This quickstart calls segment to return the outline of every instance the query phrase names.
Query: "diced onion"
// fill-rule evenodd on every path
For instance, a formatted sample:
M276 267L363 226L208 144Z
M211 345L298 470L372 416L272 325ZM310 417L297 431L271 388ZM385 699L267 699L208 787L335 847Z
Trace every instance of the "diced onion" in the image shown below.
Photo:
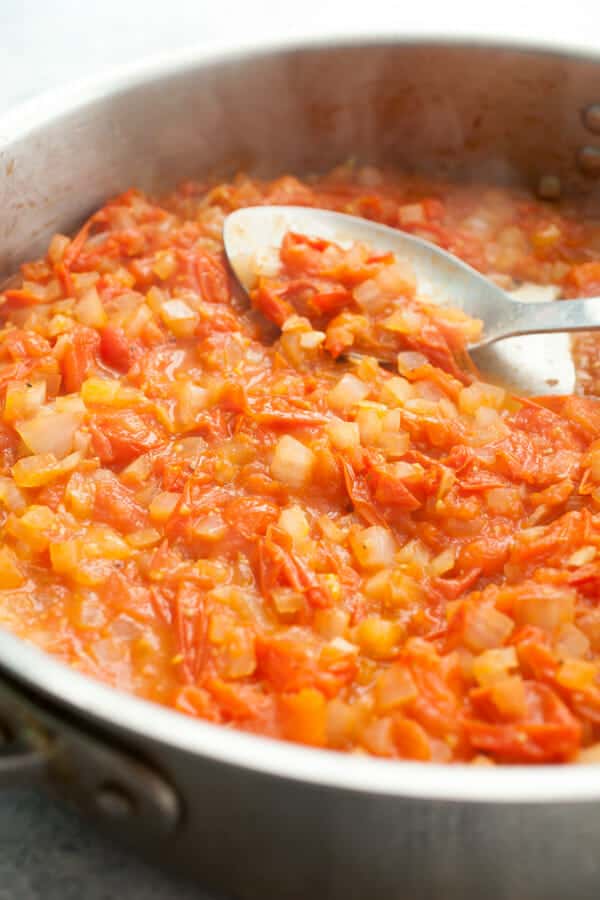
M418 352L412 351L403 351L397 354L397 367L400 374L414 370L428 364L427 357Z
M361 442L366 446L376 444L380 436L383 429L383 424L382 417L376 409L368 408L360 408L356 416L356 422L359 428Z
M390 621L379 616L374 615L367 617L361 621L356 630L356 640L364 654L375 659L388 659L395 654L397 645L403 636L403 627L398 623Z
M340 608L332 607L327 609L320 609L315 612L313 622L315 630L323 637L330 640L334 638L343 636L348 628L350 617L348 612Z
M395 263L383 267L376 276L376 280L380 290L390 297L397 297L399 296L410 297L414 295L416 288L416 279L414 271L409 261L397 259Z
M304 594L290 588L283 587L275 589L270 593L275 607L278 613L282 615L291 615L295 614L304 608L306 604Z
M352 534L350 541L355 557L361 566L368 569L390 566L394 562L395 544L393 536L387 529L381 526L375 525Z
M4 546L0 548L0 589L5 590L10 590L18 588L24 583L25 579L22 573L15 555L8 547Z
M340 420L336 420L329 425L327 429L329 438L334 447L341 450L348 449L360 445L360 431L357 422L348 422Z
M311 449L289 435L284 435L277 443L271 464L271 473L274 479L282 482L293 488L300 488L310 480L315 461L315 456Z
M389 298L382 291L378 282L374 279L370 279L363 282L354 289L353 296L359 307L366 312L373 314L380 312L389 303Z
M393 665L380 676L376 684L376 700L378 711L385 714L401 707L417 697L417 689L413 678L408 667L403 664L399 663Z
M45 402L47 386L45 380L29 385L24 382L10 382L6 391L3 417L5 421L12 422L30 417L36 413Z
M518 597L514 607L517 620L520 624L527 624L550 630L554 629L566 623L572 622L574 617L575 593L571 588L555 586L548 584L541 584L534 590L528 590Z
M20 422L15 426L17 431L29 450L36 454L52 454L59 459L69 454L72 449L75 433L82 423L83 419L83 414L76 412L66 412L44 411L30 419Z
M306 541L310 533L310 527L306 515L301 507L296 505L282 510L279 517L278 524L284 531L291 536L295 544L301 544Z
M5 476L0 476L0 502L8 511L17 513L21 511L25 508L27 502L23 493L15 483L13 479Z
M104 405L113 405L121 386L118 380L114 379L104 379L96 377L91 377L83 382L81 389L81 398L86 405L91 405L95 404Z
M420 224L425 224L426 219L422 203L413 203L411 204L404 204L398 208L398 221L401 226Z
M92 285L83 295L75 306L75 314L79 322L91 328L101 328L105 326L108 320L106 312L96 288Z
M556 676L558 683L569 690L581 691L592 685L595 681L598 675L598 666L594 663L578 659L570 659L563 662Z
M24 457L17 462L11 469L15 482L18 487L30 488L43 486L61 477L68 472L73 470L78 464L81 458L80 452L76 451L59 462L53 454L49 453Z
M572 624L568 623L560 628L555 644L556 651L562 659L567 658L577 659L585 657L590 649L590 642L588 638L581 629Z
M514 626L513 620L492 606L484 605L479 605L469 609L464 628L464 640L469 649L477 652L501 646L513 630Z
M334 388L328 393L328 403L331 409L342 411L350 409L368 396L370 389L368 385L352 374L348 373L342 376L342 377Z
M469 415L473 415L482 407L489 407L495 410L500 409L505 401L506 393L504 389L499 387L481 382L475 382L461 390L458 399L458 405L461 412Z
M181 497L180 493L163 491L157 494L153 499L149 506L149 512L151 519L155 522L163 522L167 521L175 509Z
M163 280L170 278L176 270L177 265L174 253L171 251L159 251L156 256L152 269L155 274Z
M526 715L527 709L525 686L520 676L509 676L509 677L496 681L490 686L490 696L492 701L500 713L507 718L522 718Z
M195 384L188 380L184 380L179 387L179 416L184 427L189 427L193 426L199 413L209 407L211 403L211 395L208 389Z
M191 337L193 334L199 321L199 315L182 300L178 299L173 299L163 302L160 308L160 315L164 323L175 336L180 338Z
M485 651L473 659L472 666L472 673L481 686L486 686L507 677L510 670L518 667L518 658L514 647L503 647Z
M400 376L393 376L386 381L382 389L381 396L382 400L387 404L394 406L403 406L406 401L414 396L414 391L412 386L408 380Z

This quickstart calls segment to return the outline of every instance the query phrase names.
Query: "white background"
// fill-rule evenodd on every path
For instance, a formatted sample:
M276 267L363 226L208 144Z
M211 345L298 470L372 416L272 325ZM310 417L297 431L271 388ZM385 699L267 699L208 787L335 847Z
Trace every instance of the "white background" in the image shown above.
M524 41L561 41L581 46L600 46L600 14L598 0L570 0L566 3L547 0L395 0L203 0L0 0L0 109L54 85L84 78L117 64L182 47L206 46L218 41L257 40L328 33L380 34L397 33L503 36Z

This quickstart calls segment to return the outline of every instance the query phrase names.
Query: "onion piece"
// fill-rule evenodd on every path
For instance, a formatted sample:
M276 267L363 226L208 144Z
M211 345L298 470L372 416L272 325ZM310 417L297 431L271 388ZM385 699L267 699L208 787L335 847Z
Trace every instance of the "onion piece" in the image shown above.
M15 424L15 428L29 450L35 454L52 454L58 459L62 458L71 452L75 433L82 423L84 416L79 412L57 412L53 410L45 410L32 418Z
M23 457L11 469L15 482L18 487L30 488L43 486L59 478L76 467L81 459L81 453L76 451L60 461L51 453Z
M469 609L465 622L463 635L464 641L468 648L477 653L489 649L501 646L514 629L514 621L509 617L492 606L486 605L479 605Z
M20 568L16 557L11 549L3 545L0 549L0 589L5 590L10 590L18 588L23 585L25 578Z
M350 542L354 554L361 567L369 569L383 568L393 564L396 545L391 532L382 526L375 525L358 531L351 535Z
M334 388L328 394L328 403L331 409L341 411L350 409L368 396L370 389L368 385L352 374L346 373L338 382Z
M416 699L418 692L409 668L401 663L395 663L379 677L375 687L377 708L379 712L384 714L402 707L412 700Z
M315 460L315 456L311 449L289 435L284 435L277 443L271 465L271 474L274 479L282 482L293 488L300 488L310 480Z
M47 388L45 380L31 385L24 382L11 382L7 386L3 416L5 421L10 422L27 418L35 414L45 402Z

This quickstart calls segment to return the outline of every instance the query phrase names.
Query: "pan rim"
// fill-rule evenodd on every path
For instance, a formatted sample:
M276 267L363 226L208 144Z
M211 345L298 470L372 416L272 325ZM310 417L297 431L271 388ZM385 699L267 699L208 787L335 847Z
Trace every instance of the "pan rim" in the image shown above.
M589 802L600 800L600 765L501 766L485 767L390 761L310 748L240 732L192 718L103 684L74 670L12 634L0 630L0 670L27 694L50 700L56 708L93 723L98 729L119 730L125 737L151 739L159 745L273 777L287 779L318 787L403 798L458 802L518 804ZM491 38L470 34L450 36L433 32L413 34L341 34L273 41L258 45L250 41L199 46L149 57L139 62L116 67L75 86L59 86L14 107L0 116L0 156L10 156L11 146L58 117L70 114L103 98L153 82L211 66L328 48L336 50L401 46L424 47L479 48L599 61L600 53L589 47L505 36Z

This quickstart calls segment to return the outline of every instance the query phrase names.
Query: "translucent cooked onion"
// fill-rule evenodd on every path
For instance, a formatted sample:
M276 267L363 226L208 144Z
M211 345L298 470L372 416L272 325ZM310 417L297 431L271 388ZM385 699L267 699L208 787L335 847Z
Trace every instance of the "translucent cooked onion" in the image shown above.
M168 520L174 511L181 498L180 493L163 491L155 495L148 508L151 519L155 522L164 522Z
M75 306L75 314L79 322L91 328L101 328L105 326L108 320L108 317L96 288L92 285L83 295Z
M525 690L525 686L520 676L511 676L494 682L490 689L490 698L502 716L511 719L523 718L527 712L527 702Z
M351 537L351 546L357 560L362 567L369 569L386 567L393 563L396 546L394 539L390 531L383 527L375 525L354 533Z
M359 307L364 311L373 314L380 312L388 303L388 296L382 291L378 282L374 279L370 279L363 282L353 290L353 295Z
M6 391L3 417L5 421L10 422L27 418L37 413L46 400L47 386L45 380L32 384L24 382L13 382L8 385Z
M296 505L282 510L279 517L278 524L293 540L296 545L300 545L305 542L310 533L310 526L305 513L301 507Z
M458 404L460 411L469 415L474 415L480 407L489 407L495 410L500 409L505 401L506 391L499 387L481 382L476 382L461 389L458 399Z
M515 605L515 615L519 623L532 625L549 630L552 630L562 625L573 621L576 595L571 588L544 584L535 589L530 588L517 598Z
M2 546L0 549L0 590L12 590L18 588L24 583L25 579L22 573L15 555L8 547Z
M329 425L327 430L329 438L335 448L342 450L360 445L360 431L357 422L348 422L340 420L336 420Z
M17 487L29 488L40 487L61 477L75 468L81 459L81 453L76 451L60 461L51 453L23 457L11 469Z
M556 676L558 683L569 690L582 691L593 685L597 678L599 670L597 664L579 659L570 659L564 661L559 670Z
M418 692L413 678L408 667L403 664L399 663L393 665L379 677L376 686L376 700L378 711L385 714L402 707L417 697Z
M518 667L518 658L514 647L503 647L485 651L473 659L472 664L472 673L481 686L486 686L507 677L510 670Z
M560 657L565 658L579 659L585 657L590 649L590 642L588 638L582 630L571 623L567 623L560 628L555 644L556 650Z
M328 402L331 409L336 410L346 410L350 409L368 396L370 390L368 385L354 375L347 373L342 377L334 388L328 393Z
M397 354L397 365L400 375L407 372L417 369L428 364L427 358L421 353L413 351L403 351Z
M182 300L178 299L173 299L162 302L160 309L160 315L164 323L175 336L184 338L192 336L199 321L199 315Z
M311 475L315 461L315 456L311 449L289 435L284 435L277 443L271 464L271 473L273 478L295 488L300 488L310 480Z
M463 635L465 643L472 651L477 652L501 646L511 633L514 628L514 623L512 619L492 606L484 605L478 605L470 609L465 622Z
M393 376L385 382L382 391L382 400L386 403L393 406L403 406L406 401L414 396L414 392L413 387L408 380L400 376Z
M25 496L22 491L18 488L13 479L5 476L0 476L0 502L8 511L17 513L21 511L25 508L27 502Z
M71 452L75 433L82 423L84 416L79 412L58 412L49 409L27 420L17 423L15 427L28 449L34 454L52 454L59 460Z

